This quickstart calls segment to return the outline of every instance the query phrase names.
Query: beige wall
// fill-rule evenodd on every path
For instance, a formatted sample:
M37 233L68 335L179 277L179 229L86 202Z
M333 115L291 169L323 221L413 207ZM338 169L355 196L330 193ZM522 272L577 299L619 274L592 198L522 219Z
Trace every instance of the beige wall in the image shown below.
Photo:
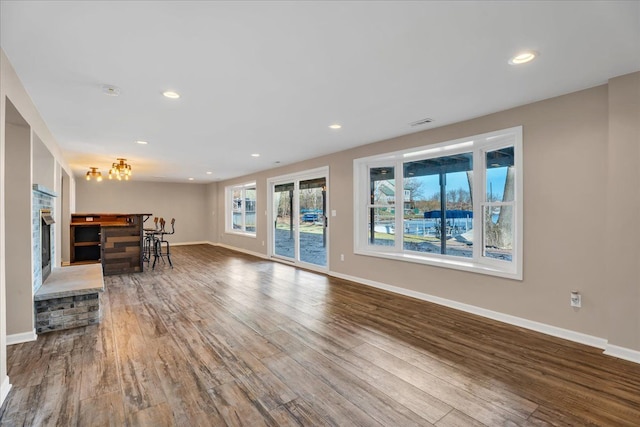
M634 183L637 192L639 157L636 146L627 157L624 153L632 143L627 122L620 138L625 140L619 159L606 160L610 154L610 137L618 138L616 131L611 136L609 126L627 106L623 99L609 97L609 86L598 87L538 102L468 121L367 145L354 149L276 169L219 183L218 219L219 242L264 255L268 252L261 242L267 239L266 218L258 214L257 239L224 234L224 186L255 179L258 187L258 212L263 212L266 201L266 178L324 166L330 167L329 204L338 213L330 222L330 270L336 273L383 283L560 328L610 340L614 344L640 351L638 320L638 251L631 250L628 257L636 260L619 260L605 251L607 241L626 240L625 245L630 246L636 234L619 232L612 236L607 231L606 207L610 173L622 166L629 171L616 182ZM524 133L524 274L522 282L431 266L357 255L353 254L353 160L357 158L445 141L521 125ZM616 280L618 297L611 298L609 284L612 278L604 272L607 258L614 265L625 264ZM637 197L629 198L616 197L617 209L629 209L629 217L638 212ZM577 311L569 306L569 294L575 288L583 294L583 307ZM634 83L626 82L623 94ZM345 262L340 262L340 254L345 254ZM617 311L619 316L611 316L611 311Z
M605 256L606 276L602 287L606 289L606 297L602 301L608 301L607 319L608 337L612 343L627 348L640 349L640 247L638 239L640 235L640 138L640 72L613 79L609 82L609 129L606 219L604 227L606 234L606 251Z
M198 242L207 241L210 224L210 216L206 215L207 209L207 185L202 184L143 182L135 181L135 177L132 181L111 181L106 179L101 182L91 181L80 179L76 181L76 213L150 213L155 216L163 217L168 223L172 218L176 218L176 230L175 235L166 237L170 242L175 243Z
M31 130L57 163L68 173L70 169L56 141L38 112L20 81L4 52L0 48L0 151L2 155L0 161L0 186L2 190L0 194L0 375L0 405L2 399L10 386L6 368L6 354L7 330L11 335L15 325L20 325L20 319L15 319L9 314L7 309L17 303L7 291L6 268L11 261L7 258L16 248L8 246L7 237L8 228L23 241L30 242L31 234L31 223L18 225L14 222L7 222L9 213L6 208L9 203L8 197L12 197L8 190L15 188L7 178L8 173L7 164L13 164L14 159L9 157L12 153L6 151L5 135L9 132L7 105L9 101L15 108ZM29 174L19 184L24 190L20 194L20 198L28 197L29 202L32 196L31 185L31 163L34 158L30 158L24 170ZM24 293L31 293L33 284L30 280L19 292ZM21 256L28 259L31 249L29 244L26 249L22 249ZM33 320L33 303L25 311ZM62 201L63 205L73 203L70 197ZM31 147L31 135L29 135L28 146ZM44 178L49 182L55 182L50 180L55 178ZM56 253L60 253L60 248L56 246ZM54 166L51 165L50 171L54 173ZM26 216L32 216L30 210ZM72 178L71 183L72 189L74 184ZM29 335L33 333L32 327ZM22 164L22 160L16 160Z
M59 255L60 263L65 265L70 262L70 237L69 233L57 233L60 238L60 248ZM61 204L57 212L59 216L56 220L60 225L60 229L65 230L70 229L70 221L72 209L69 203L65 204ZM58 199L56 200L61 201L68 198L71 193L71 181L69 176L65 171L60 168L60 190Z
M211 183L206 186L206 208L205 219L207 226L207 232L205 240L213 243L219 241L218 235L217 216L224 213L222 211L218 211L217 207L218 197L218 183Z
M55 178L55 171L56 163L52 155L39 137L34 132L33 139L33 154L32 183L42 185L51 190L55 191L56 183L54 182Z
M11 335L32 333L34 329L33 309L32 244L31 237L32 215L31 162L32 148L30 128L24 122L24 126L18 126L11 123L5 123L5 159L12 159L5 162L5 220L7 225L5 238L6 280L6 296L9 303L7 307L7 334Z

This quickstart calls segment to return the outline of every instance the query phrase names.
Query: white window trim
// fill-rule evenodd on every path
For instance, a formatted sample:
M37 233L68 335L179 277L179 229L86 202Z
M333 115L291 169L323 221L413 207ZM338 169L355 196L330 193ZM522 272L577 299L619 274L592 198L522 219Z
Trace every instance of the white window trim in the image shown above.
M382 154L354 160L354 250L356 254L436 266L519 280L523 279L523 148L522 125L497 131L421 147ZM403 163L411 160L465 153L473 152L474 176L473 193L474 233L473 258L466 258L435 254L404 251L402 241L402 232L395 235L395 247L369 245L367 228L369 199L369 178L368 173L370 167L393 166L396 188L403 188ZM512 260L509 262L482 256L483 240L482 207L486 202L486 152L508 146L514 146L515 183L514 210L514 236ZM396 230L403 230L403 217L396 208ZM396 207L403 193L396 191ZM482 196L479 201L477 194Z
M240 184L232 185L225 187L225 233L244 236L253 238L257 238L257 214L258 210L257 201L257 189L256 182L252 180L252 182ZM256 231L251 232L251 231L238 230L233 228L233 209L232 202L233 192L237 190L241 190L243 194L247 188L256 188ZM243 226L246 226L244 219L246 210L246 206L243 202L243 209L242 213L243 219Z

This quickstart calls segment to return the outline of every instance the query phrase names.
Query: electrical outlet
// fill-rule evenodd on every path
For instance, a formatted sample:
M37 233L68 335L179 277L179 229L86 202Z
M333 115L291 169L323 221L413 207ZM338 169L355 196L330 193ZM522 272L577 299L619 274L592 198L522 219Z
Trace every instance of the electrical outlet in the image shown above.
M341 254L340 257L341 261L344 261L345 257L344 258L344 254Z
M576 291L572 291L571 294L570 301L570 305L573 307L581 308L581 294Z

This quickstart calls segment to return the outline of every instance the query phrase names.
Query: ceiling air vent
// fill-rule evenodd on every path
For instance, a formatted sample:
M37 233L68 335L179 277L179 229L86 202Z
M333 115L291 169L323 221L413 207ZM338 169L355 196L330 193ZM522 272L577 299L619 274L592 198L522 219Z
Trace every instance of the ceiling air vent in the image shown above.
M414 127L419 126L433 122L433 119L429 118L426 118L410 123L410 126Z

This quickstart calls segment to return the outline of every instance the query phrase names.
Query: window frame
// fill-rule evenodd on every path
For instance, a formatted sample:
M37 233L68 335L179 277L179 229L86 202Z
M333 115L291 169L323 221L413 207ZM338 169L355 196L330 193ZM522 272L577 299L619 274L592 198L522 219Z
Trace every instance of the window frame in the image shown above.
M361 158L354 159L354 253L363 255L429 265L473 272L518 280L523 280L523 150L522 126L514 127L444 142ZM395 233L394 246L374 245L369 244L368 216L370 205L370 169L383 166L394 167L394 176L396 189L404 189L404 163L453 155L472 152L473 156L473 250L471 258L405 250L403 243L404 233ZM504 202L488 202L486 190L486 153L506 147L514 147L514 195L513 208L513 251L511 261L507 261L484 256L484 234L483 211L485 206L499 204L504 206ZM404 191L395 191L396 214L395 219L395 230L403 230L404 215L398 214L397 207L403 205Z
M225 232L229 234L233 234L256 238L257 232L257 190L256 181L245 183L232 185L225 187ZM234 201L233 196L235 191L241 191L241 200L246 201L246 190L254 190L256 195L255 204L256 204L255 208L256 222L255 226L256 230L252 231L247 231L246 228L246 203L242 203L241 212L241 220L242 229L235 229L233 226L233 216L235 211L234 206Z

